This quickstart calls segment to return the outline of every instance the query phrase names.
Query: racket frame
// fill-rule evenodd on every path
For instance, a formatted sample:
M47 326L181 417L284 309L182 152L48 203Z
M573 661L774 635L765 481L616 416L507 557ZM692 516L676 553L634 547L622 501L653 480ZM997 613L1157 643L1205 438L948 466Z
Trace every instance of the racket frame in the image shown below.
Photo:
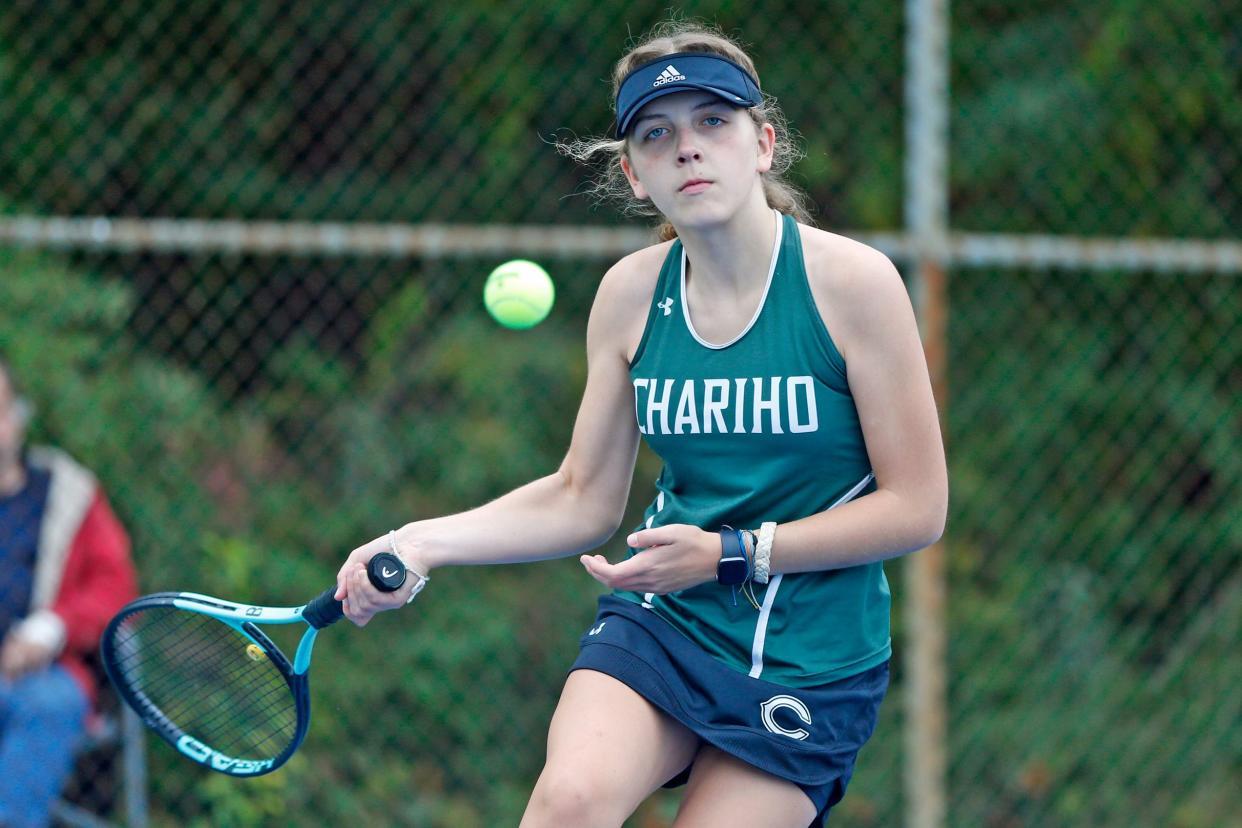
M292 674L305 675L309 666L314 643L319 630L308 622L302 615L306 605L295 607L273 607L238 605L227 602L214 597L190 592L180 592L172 604L178 608L210 616L225 623L249 637L258 645L266 650L275 645L264 635L261 641L253 638L245 625L249 624L257 630L257 625L286 625L300 622L309 624L299 643L291 668ZM276 650L282 660L287 661L282 651Z
M302 616L308 604L296 607L272 607L238 604L203 594L187 592L164 592L145 596L128 605L111 620L103 637L102 653L104 665L111 681L127 704L138 713L146 725L175 747L182 755L213 770L237 777L253 777L267 774L282 766L301 744L309 728L310 712L309 688L307 674L313 648L319 629ZM290 742L279 755L266 759L246 759L229 756L198 740L169 719L143 692L125 681L113 662L120 657L115 651L116 631L129 616L142 612L169 607L210 617L231 627L261 649L284 678L294 698L296 717L295 732ZM262 630L259 625L287 625L299 622L307 624L292 662Z
M237 777L253 777L272 772L283 765L302 743L309 728L310 702L307 675L314 643L319 631L343 618L343 603L334 598L337 587L333 584L306 604L295 607L274 607L240 604L193 592L162 592L144 596L124 606L109 623L101 640L100 651L106 672L122 698L148 726L189 759L214 770ZM260 760L235 758L222 753L196 739L173 722L142 691L130 685L119 666L124 655L117 652L117 631L128 617L142 611L167 607L208 616L233 628L261 649L285 680L294 697L296 722L294 735L287 747L276 757ZM375 588L383 592L395 592L406 581L407 567L394 551L374 554L366 565L368 578ZM292 663L258 625L284 625L304 622L308 626L300 640ZM387 567L397 567L401 576L395 579L385 572Z

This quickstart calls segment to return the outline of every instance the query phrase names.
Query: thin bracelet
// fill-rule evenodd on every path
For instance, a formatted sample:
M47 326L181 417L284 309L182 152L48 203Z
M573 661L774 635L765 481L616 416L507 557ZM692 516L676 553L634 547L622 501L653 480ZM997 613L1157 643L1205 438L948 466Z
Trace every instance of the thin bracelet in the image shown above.
M750 554L753 561L757 552L758 544L758 540L756 534L750 530L742 530L745 536L749 537L750 541Z
M748 551L744 535L744 531L735 529L734 532L736 536L738 544L747 565L747 574L744 583L748 582L752 579L754 572L754 557L752 552Z
M761 524L755 555L755 568L754 581L761 584L767 584L770 576L770 560L772 545L777 524L773 522L765 522Z
M411 573L418 579L406 601L407 606L423 590L430 581L430 577L417 572L408 566L398 551L395 541L395 530L390 530L388 537L389 547L392 554L399 559L408 573Z
M748 601L755 610L761 610L761 606L755 596L753 589L755 570L755 557L754 552L755 542L753 533L748 530L736 530L738 535L739 544L747 561L748 569L747 579L741 586L741 590ZM744 538L749 535L752 541L749 550Z

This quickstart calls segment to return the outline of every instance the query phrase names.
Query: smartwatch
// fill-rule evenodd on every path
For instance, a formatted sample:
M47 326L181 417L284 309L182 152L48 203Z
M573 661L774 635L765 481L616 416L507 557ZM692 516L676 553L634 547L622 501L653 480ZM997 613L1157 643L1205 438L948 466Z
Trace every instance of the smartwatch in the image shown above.
M745 582L749 575L749 563L746 556L739 533L730 528L722 528L719 532L722 547L721 556L717 565L716 579L719 584L729 586L736 586Z

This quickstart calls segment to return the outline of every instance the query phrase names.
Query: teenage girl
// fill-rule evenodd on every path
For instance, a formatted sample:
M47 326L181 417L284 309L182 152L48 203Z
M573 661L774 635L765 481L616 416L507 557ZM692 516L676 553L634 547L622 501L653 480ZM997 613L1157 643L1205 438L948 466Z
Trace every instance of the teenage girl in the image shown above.
M885 256L860 243L810 227L801 196L780 178L795 154L773 100L762 93L753 61L720 32L676 23L658 30L622 58L615 69L616 138L569 145L565 152L586 159L604 152L612 162L600 190L623 186L636 205L663 216L662 242L623 258L603 276L587 327L588 378L569 449L559 469L472 511L408 524L353 551L337 576L347 617L363 626L376 612L399 607L441 566L522 562L578 554L585 569L609 590L582 641L549 729L546 761L522 820L522 826L618 826L659 787L686 784L676 826L804 826L821 824L845 790L859 749L871 734L889 677L889 592L881 561L927 546L941 535L946 514L947 478L938 420L914 314L899 275ZM644 520L627 538L627 557L616 564L590 552L613 536L624 514L640 437L665 462ZM364 564L379 550L395 551L415 576L397 593L379 593L367 581Z

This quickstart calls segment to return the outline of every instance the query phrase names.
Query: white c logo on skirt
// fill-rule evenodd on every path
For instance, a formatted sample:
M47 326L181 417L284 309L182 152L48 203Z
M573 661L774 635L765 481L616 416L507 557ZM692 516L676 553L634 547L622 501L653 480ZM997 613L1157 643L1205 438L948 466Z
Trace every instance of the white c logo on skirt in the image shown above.
M806 729L789 730L782 727L775 721L774 715L775 711L781 708L790 708L805 723L809 725L812 721L809 709L801 700L789 695L777 695L760 704L763 724L768 731L802 741L808 737L809 733Z

